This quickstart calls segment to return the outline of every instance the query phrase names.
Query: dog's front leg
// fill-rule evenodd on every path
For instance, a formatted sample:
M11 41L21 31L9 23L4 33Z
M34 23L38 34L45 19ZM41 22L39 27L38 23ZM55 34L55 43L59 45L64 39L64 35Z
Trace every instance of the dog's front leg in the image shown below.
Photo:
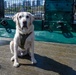
M14 62L13 66L16 67L20 66L19 65L18 60L17 49L18 51L18 45L16 41L14 43Z
M32 42L31 47L31 60L32 64L36 64L37 62L34 56L34 42Z

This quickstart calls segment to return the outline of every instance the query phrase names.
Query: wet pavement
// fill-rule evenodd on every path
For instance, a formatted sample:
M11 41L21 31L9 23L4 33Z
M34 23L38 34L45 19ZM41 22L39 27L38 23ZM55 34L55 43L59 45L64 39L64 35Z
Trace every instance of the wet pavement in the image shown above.
M15 68L11 65L13 65L13 62L10 61L11 56L12 58L12 53L11 55L9 48L9 42L11 41L7 40L9 41L0 41L0 75L76 75L76 45L63 44L53 43L39 42L35 41L35 57L37 61L37 64L33 65L32 65L30 61L30 57L26 56L25 56L21 58L19 58L19 60L20 66L17 68Z

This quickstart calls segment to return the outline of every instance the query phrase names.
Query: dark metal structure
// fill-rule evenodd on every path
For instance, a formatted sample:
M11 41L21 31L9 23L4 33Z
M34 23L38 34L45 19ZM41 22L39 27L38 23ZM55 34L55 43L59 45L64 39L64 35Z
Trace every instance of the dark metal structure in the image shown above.
M70 28L73 23L73 14L74 16L73 10L74 0L45 0L45 24L49 26L48 27L54 30L55 30L59 29L57 28L60 24L60 26L65 25L68 27L69 27L70 30ZM65 29L66 29L66 28L65 27Z
M27 11L32 13L35 17L35 21L33 22L35 31L36 32L35 34L36 40L52 42L52 41L54 42L58 42L62 43L60 42L71 43L75 43L76 45L76 37L75 39L76 33L76 21L75 19L75 24L74 21L74 14L76 10L76 4L73 2L76 0L44 0L46 1L42 0L0 0L0 31L1 29L0 36L3 37L8 37L10 38L14 36L15 31L12 30L15 29L16 25L15 27L15 24L11 18L14 14L20 11ZM75 17L76 18L76 15ZM12 34L9 34L10 33ZM70 38L72 39L69 39Z
M3 18L4 16L4 0L0 0L0 18Z

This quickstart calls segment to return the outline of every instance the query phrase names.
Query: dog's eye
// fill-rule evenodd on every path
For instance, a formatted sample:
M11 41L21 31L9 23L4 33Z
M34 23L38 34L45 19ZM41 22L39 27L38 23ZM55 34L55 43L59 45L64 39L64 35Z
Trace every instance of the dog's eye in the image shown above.
M19 16L19 18L22 18L22 16Z
M26 18L29 18L29 16L26 16Z

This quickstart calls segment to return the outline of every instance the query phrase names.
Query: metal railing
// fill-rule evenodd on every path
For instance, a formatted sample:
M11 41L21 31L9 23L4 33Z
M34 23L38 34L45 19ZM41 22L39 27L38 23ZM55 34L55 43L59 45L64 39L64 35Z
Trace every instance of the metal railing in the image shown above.
M22 11L26 11L30 12L35 15L35 19L43 19L44 17L44 0L4 0L4 5L5 13L5 17L10 17L11 19L12 15L13 15L18 12Z

